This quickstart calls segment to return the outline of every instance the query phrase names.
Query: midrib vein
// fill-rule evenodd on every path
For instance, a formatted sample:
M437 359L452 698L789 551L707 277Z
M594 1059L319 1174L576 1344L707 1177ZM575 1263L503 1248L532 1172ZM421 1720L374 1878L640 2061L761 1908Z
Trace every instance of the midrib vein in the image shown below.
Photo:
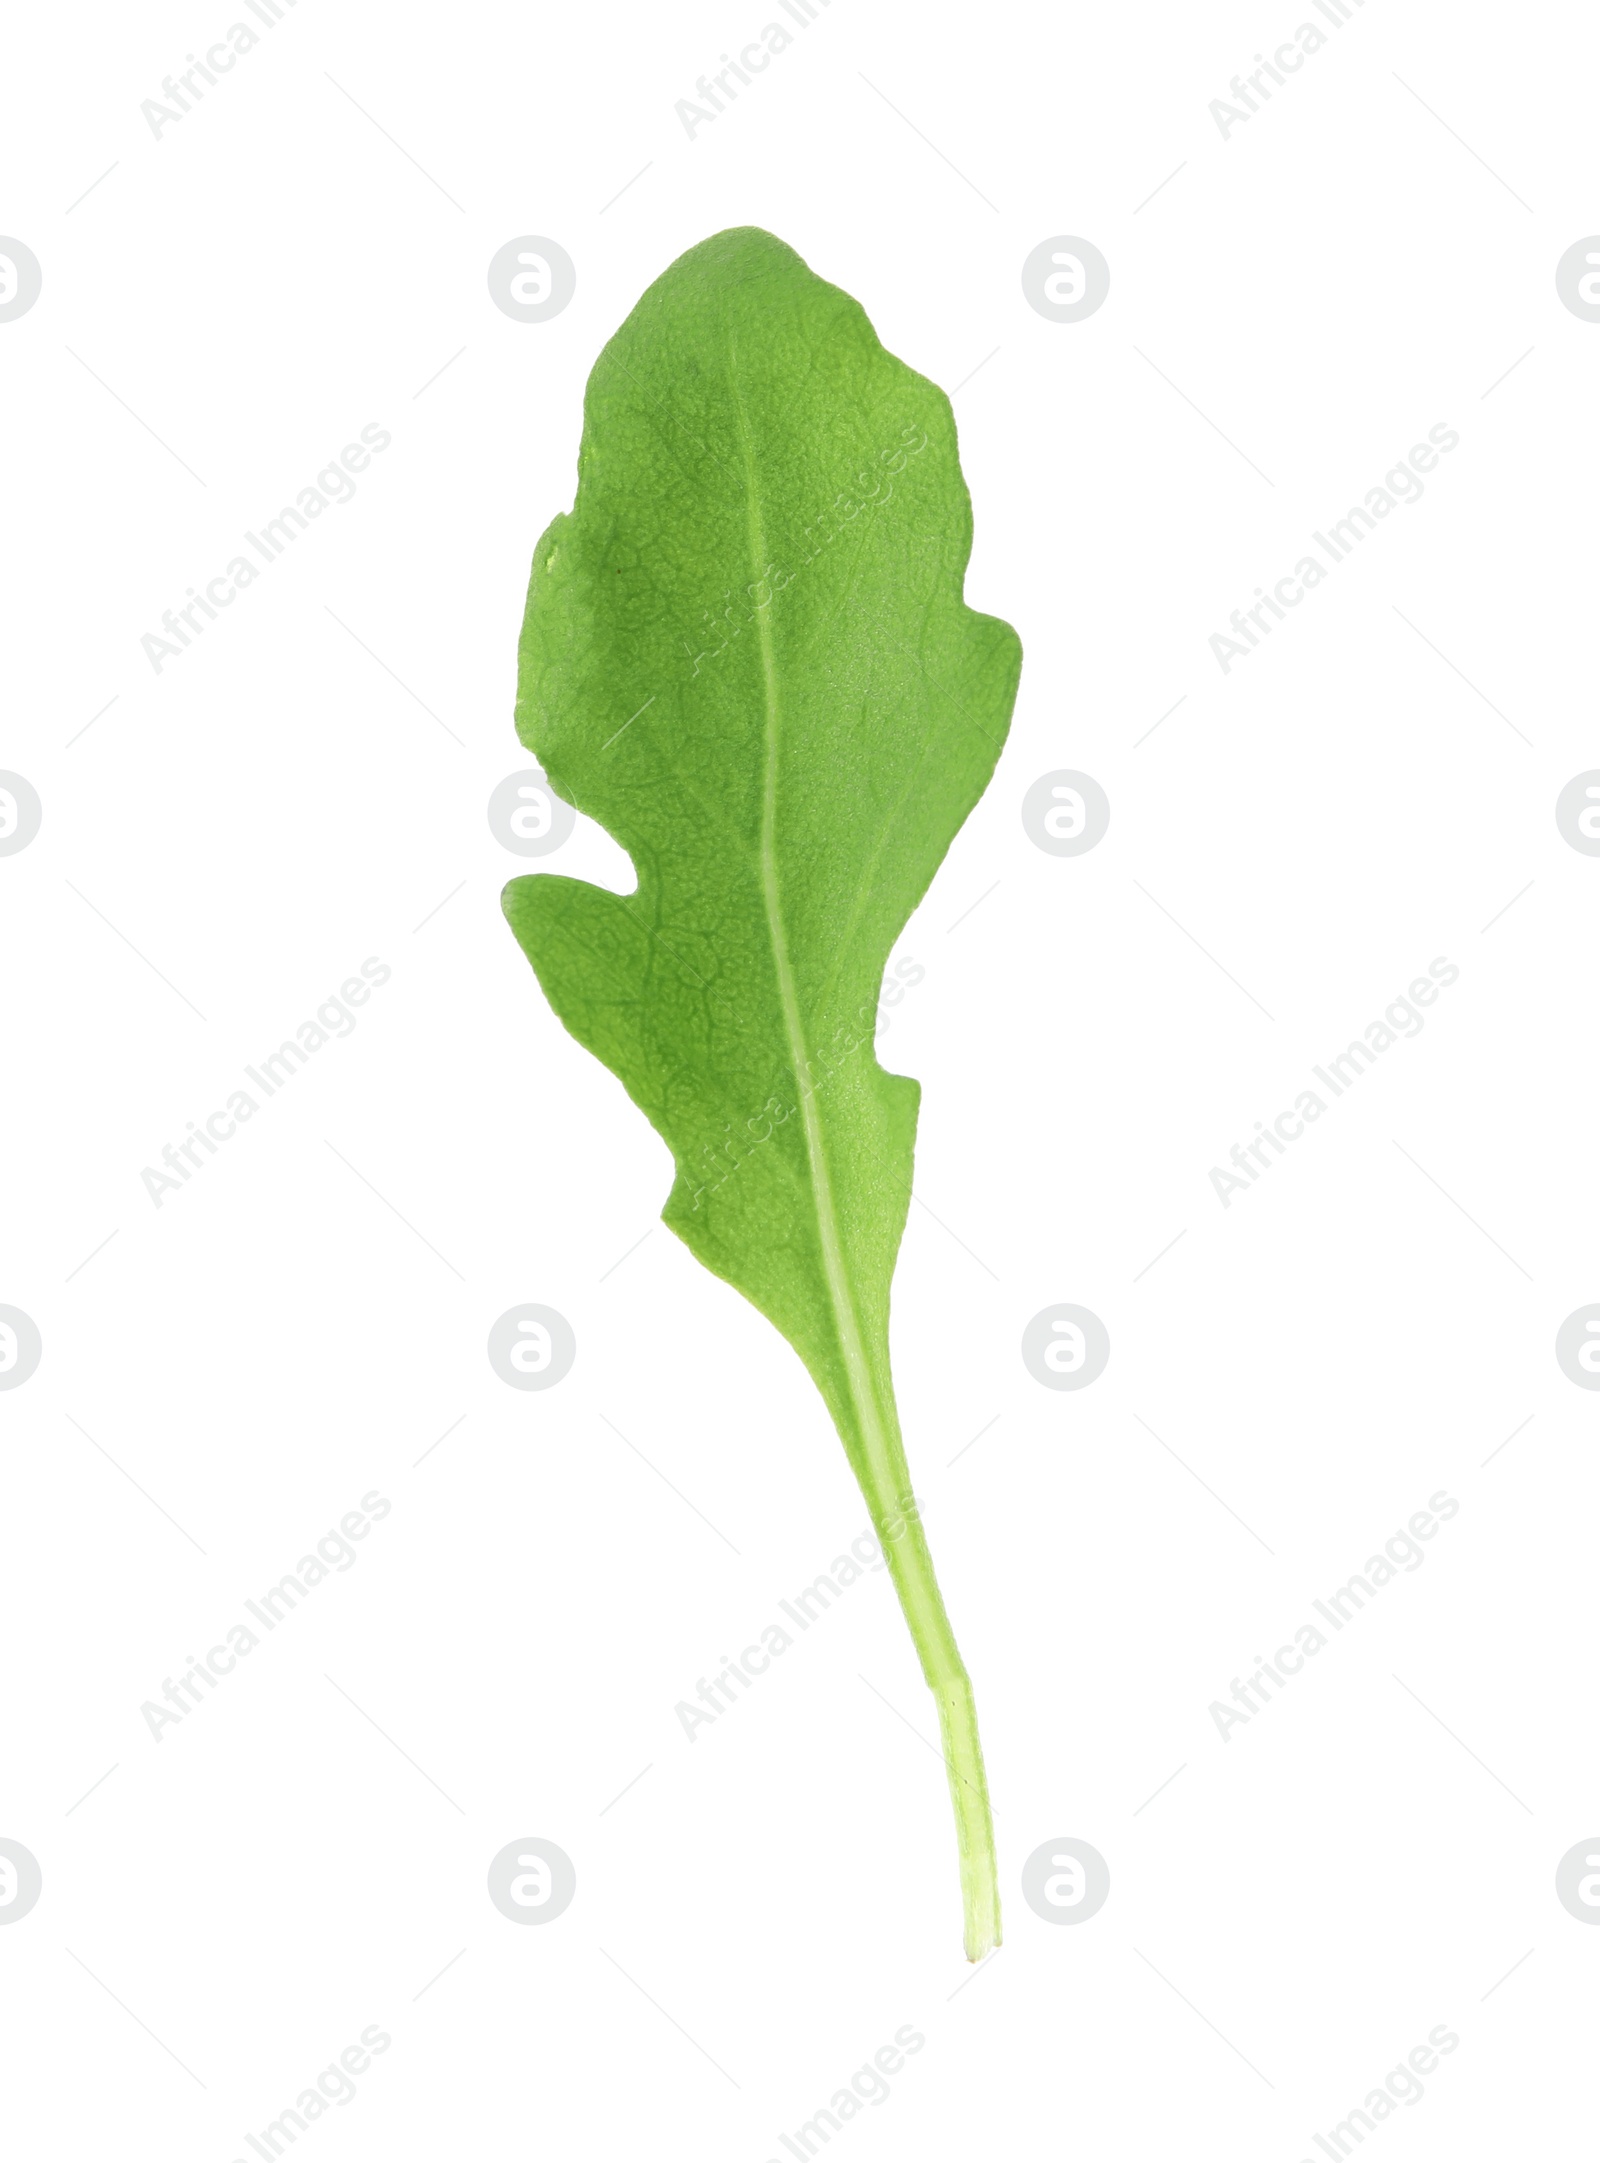
M853 1402L874 1471L881 1477L893 1473L839 1232L830 1174L814 1092L809 1087L809 1056L787 941L776 856L777 778L781 704L770 614L758 610L758 642L764 678L763 785L759 859L764 908L786 1039L796 1077L825 1278ZM729 382L739 429L745 481L747 537L754 580L761 580L766 559L764 529L752 444L737 381L735 348L730 340Z

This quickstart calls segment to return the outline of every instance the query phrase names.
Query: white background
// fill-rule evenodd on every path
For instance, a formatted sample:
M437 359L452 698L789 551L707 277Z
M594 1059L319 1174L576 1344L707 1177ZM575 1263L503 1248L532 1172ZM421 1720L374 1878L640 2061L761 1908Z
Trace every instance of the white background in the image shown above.
M762 2163L907 2022L927 2041L829 2154L1301 2158L1441 2022L1461 2043L1367 2143L1398 2159L1568 2152L1585 2125L1600 1942L1555 1900L1556 1861L1595 1832L1595 1403L1556 1367L1556 1326L1600 1291L1593 1154L1596 862L1562 842L1553 800L1596 749L1592 546L1599 332L1557 301L1557 257L1598 228L1587 12L1370 3L1226 141L1206 108L1311 6L952 12L839 0L693 141L672 109L777 7L410 10L306 0L158 140L138 108L245 10L220 1L12 20L0 224L41 259L43 298L1 333L7 701L0 761L39 790L43 831L0 867L10 1048L1 1297L36 1319L45 1357L3 1407L5 1743L0 1832L40 1858L44 1897L0 1942L0 2022L18 2154L228 2163L372 2022L393 2044L296 2147L323 2159L654 2155ZM975 1976L961 1960L954 1844L932 1713L884 1577L870 1576L693 1745L672 1710L866 1525L839 1446L787 1346L657 1225L668 1159L619 1088L552 1020L501 917L487 794L524 760L510 726L517 625L533 539L570 499L585 374L646 283L709 232L764 224L862 301L888 347L952 389L977 526L967 597L1020 630L1023 685L1001 768L899 946L927 970L880 1049L924 1084L917 1197L895 1286L895 1359L914 1478L979 1703L1000 1841L1007 1941ZM139 641L372 421L394 438L359 486L158 676ZM153 1740L139 1709L372 1489L394 1504L358 1553L188 1718ZM1258 650L1224 676L1206 642L1441 421L1461 446ZM1225 1211L1207 1176L1439 955L1460 980L1328 1115ZM393 978L308 1068L158 1210L139 1176L371 955ZM1207 1710L1441 1488L1460 1513L1267 1710L1224 1742ZM1057 767L1091 772L1112 800L1109 836L1081 859L1036 851L1018 820L1026 787ZM493 1318L534 1299L571 1319L578 1361L547 1395L508 1390L483 1353ZM1041 1389L1018 1356L1027 1319L1066 1299L1105 1318L1111 1364L1081 1395ZM547 1928L515 1928L484 1893L490 1856L534 1834L572 1855L578 1898ZM1068 1834L1105 1854L1112 1897L1086 1926L1051 1928L1019 1896L1026 1856ZM1052 234L1087 235L1112 265L1108 304L1064 327L1025 304L1022 259ZM490 305L489 256L529 232L571 252L576 300L534 327ZM582 824L555 864L623 884L620 852Z

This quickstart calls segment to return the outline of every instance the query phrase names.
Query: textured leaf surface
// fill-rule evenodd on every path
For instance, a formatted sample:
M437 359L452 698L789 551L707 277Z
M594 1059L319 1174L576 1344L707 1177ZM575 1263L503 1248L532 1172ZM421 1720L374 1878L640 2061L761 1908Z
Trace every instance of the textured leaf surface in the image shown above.
M969 1956L979 1958L999 1934L992 1838L972 1701L912 1501L888 1365L889 1286L910 1196L919 1086L880 1067L872 1038L889 951L990 776L1008 725L1021 658L1014 632L963 603L972 522L946 396L884 350L859 306L767 233L743 228L715 236L680 259L652 286L598 360L588 385L575 509L553 521L535 550L519 656L517 730L561 796L602 824L631 856L639 884L625 897L553 874L512 881L504 908L551 1004L570 1032L613 1071L671 1148L677 1171L663 1217L706 1266L742 1291L794 1344L825 1398L868 1501L942 1721L961 1847Z
M554 520L536 548L520 651L517 730L562 796L604 825L634 860L639 891L625 899L559 876L513 881L505 909L552 1005L571 1032L614 1071L672 1149L678 1172L663 1215L705 1265L744 1291L801 1352L851 1445L860 1384L885 1394L889 1281L908 1206L918 1086L878 1066L873 1020L888 952L990 775L1009 720L1021 654L1013 631L962 602L971 520L947 398L882 348L860 307L768 234L745 228L716 236L677 261L647 293L598 361L588 388L575 510Z

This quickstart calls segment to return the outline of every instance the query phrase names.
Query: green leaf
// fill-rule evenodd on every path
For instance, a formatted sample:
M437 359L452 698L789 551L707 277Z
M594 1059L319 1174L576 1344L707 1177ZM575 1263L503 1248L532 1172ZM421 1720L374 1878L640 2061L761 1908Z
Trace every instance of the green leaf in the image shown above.
M969 1958L999 1940L992 1832L970 1686L944 1614L903 1454L888 1349L890 1280L909 1205L919 1084L883 1070L874 1053L875 1016L889 951L989 778L1009 723L1021 659L1015 632L962 600L972 521L948 399L882 347L859 305L767 232L740 228L707 239L664 272L602 353L588 382L575 509L555 519L536 546L519 652L517 730L560 796L603 825L631 856L639 885L626 897L551 874L511 881L504 911L567 1030L610 1068L671 1149L677 1172L663 1218L705 1266L741 1291L790 1340L822 1393L867 1500L941 1716L960 1845Z

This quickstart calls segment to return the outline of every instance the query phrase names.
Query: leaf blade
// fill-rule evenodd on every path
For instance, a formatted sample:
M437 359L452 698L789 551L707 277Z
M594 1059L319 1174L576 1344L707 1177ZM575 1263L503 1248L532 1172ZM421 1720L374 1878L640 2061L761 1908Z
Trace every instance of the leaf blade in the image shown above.
M988 1811L967 1686L912 1505L889 1368L889 1287L908 1209L920 1088L877 1063L874 1019L889 952L989 778L1008 726L1021 658L1014 631L964 603L972 519L947 398L883 348L859 306L767 233L740 228L690 250L653 285L597 361L586 396L577 499L537 544L519 650L518 731L559 793L605 826L629 853L639 883L626 897L548 874L511 883L505 910L559 1018L615 1074L670 1147L677 1173L662 1216L700 1261L747 1296L795 1346L825 1399L879 1526L926 1672L967 1763L951 1766L966 1867L974 1793Z

